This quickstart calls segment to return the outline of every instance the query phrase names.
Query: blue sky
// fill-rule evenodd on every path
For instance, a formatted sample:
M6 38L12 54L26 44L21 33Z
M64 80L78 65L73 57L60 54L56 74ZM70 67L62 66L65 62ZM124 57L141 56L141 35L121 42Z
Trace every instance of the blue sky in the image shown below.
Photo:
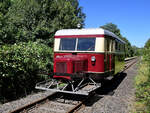
M100 26L104 25L111 22L114 24L116 24L121 31L121 34L125 37L130 41L132 45L135 45L139 47L143 47L145 43L150 37L150 0L79 0L79 4L83 7L83 11L86 15L85 24L85 28L96 28Z

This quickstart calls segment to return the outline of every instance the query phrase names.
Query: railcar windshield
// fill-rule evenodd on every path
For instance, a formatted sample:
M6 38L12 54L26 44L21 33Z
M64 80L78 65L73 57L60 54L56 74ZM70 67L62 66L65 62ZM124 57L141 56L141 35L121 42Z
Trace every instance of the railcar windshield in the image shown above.
M78 41L77 50L80 51L94 51L95 49L95 38L79 38Z
M76 42L76 38L62 38L60 42L59 50L75 50Z
M60 43L59 50L75 51L94 51L95 49L95 42L96 38L61 38Z

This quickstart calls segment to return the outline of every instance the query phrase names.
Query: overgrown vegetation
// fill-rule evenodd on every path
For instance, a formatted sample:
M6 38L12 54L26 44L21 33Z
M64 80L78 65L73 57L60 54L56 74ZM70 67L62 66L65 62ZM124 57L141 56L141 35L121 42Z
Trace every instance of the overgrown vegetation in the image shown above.
M7 99L11 99L16 98L21 94L26 94L32 90L34 89L35 83L38 83L36 82L42 79L42 77L37 73L44 72L42 71L46 72L52 68L52 49L45 45L37 42L30 42L26 43L20 43L16 45L5 45L0 48L0 76L0 97L3 97Z
M38 73L49 73L53 68L53 37L55 32L60 29L77 28L77 24L81 24L81 29L84 25L84 20L85 16L82 12L82 8L79 5L77 0L1 0L0 3L0 62L0 101L2 102L14 99L26 94L30 93L34 88L36 83L42 80L43 76Z
M135 108L136 110L134 111L142 113L148 113L150 110L150 62L149 64L150 60L150 42L149 39L146 43L142 53L143 53L143 57L142 58L141 63L140 63L138 68L139 68L138 74L135 79L136 93L136 99Z
M135 79L136 91L136 102L135 104L136 112L144 112L142 113L148 112L148 107L146 107L147 105L147 101L148 103L147 97L150 96L149 93L148 89L150 88L149 86L149 82L148 77L149 79L148 75L149 77L149 71L147 62L143 61L142 62L139 66L138 77L137 75Z

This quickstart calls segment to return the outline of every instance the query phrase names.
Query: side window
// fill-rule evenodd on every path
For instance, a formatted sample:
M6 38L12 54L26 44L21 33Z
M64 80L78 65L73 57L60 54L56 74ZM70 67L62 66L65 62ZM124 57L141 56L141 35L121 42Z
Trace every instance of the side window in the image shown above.
M123 51L125 51L125 45L123 45Z
M118 42L116 40L115 46L115 50L118 51Z
M115 51L115 40L113 40L113 51Z
M114 50L114 41L112 39L110 42L110 49L112 53Z
M121 53L123 50L123 45L121 43Z
M122 44L120 44L120 51L122 51Z
M118 50L118 52L122 52L125 51L125 45L120 42L115 40L115 47L114 45L116 53Z
M108 52L110 49L110 40L108 39L106 39L107 44L106 42L107 46L106 47Z

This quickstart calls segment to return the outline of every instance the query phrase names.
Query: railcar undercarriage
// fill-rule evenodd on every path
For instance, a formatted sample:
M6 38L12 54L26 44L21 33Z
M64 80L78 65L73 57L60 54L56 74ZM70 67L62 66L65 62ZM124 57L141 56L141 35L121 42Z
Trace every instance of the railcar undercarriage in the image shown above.
M73 94L84 95L88 95L90 94L100 87L101 87L101 83L97 83L89 76L87 77L83 77L82 79L74 81L75 80L62 79L64 80L60 79L54 79L54 78L38 83L37 83L35 88L37 89L50 91L57 92L66 93Z

